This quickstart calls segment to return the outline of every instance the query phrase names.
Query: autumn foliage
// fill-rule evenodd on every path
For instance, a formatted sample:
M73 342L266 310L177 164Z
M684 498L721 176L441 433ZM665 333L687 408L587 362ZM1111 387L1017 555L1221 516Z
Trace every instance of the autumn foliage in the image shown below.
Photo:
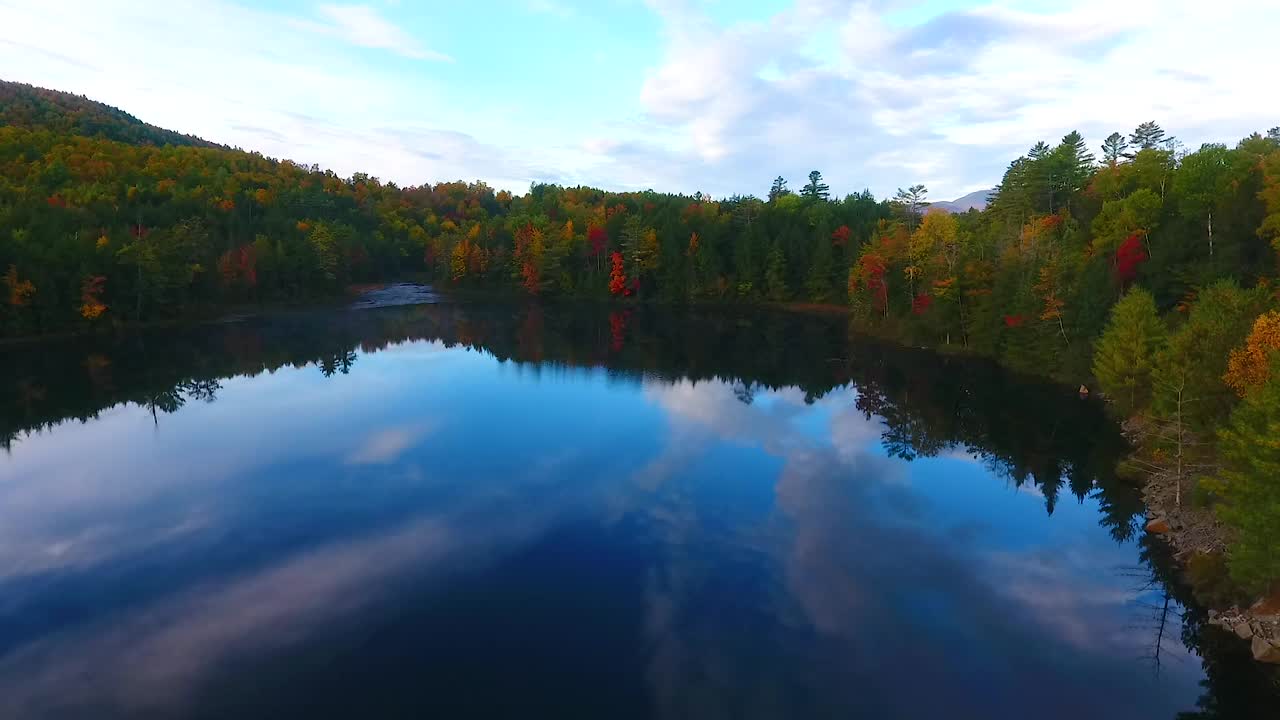
M610 276L609 289L610 293L614 295L630 295L631 293L625 273L625 264L624 259L621 253L616 251L611 254L610 258L612 267Z
M101 302L101 298L105 288L106 278L100 275L87 277L82 284L80 313L83 318L89 320L94 320L98 318L107 310L107 306Z
M1137 232L1129 235L1117 249L1115 256L1115 275L1120 285L1126 285L1136 277L1139 267L1149 259L1143 244L1142 238Z
M608 243L608 236L605 229L597 225L591 225L588 230L587 236L588 244L588 255L591 257L596 257L604 252Z
M1257 318L1243 346L1232 351L1228 360L1228 369L1223 379L1241 397L1266 382L1270 375L1270 365L1272 356L1280 347L1280 312L1271 311Z
M10 265L3 279L8 290L8 304L14 307L21 307L27 305L31 297L37 291L34 285L30 280L20 279L16 265Z

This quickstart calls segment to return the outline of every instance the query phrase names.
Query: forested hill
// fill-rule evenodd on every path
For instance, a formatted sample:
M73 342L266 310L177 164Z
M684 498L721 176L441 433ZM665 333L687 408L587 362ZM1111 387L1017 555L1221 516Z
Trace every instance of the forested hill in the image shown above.
M41 88L21 83L0 80L0 126L13 126L34 129L45 129L58 133L97 137L131 144L192 146L201 147L223 147L197 137L168 130L146 123L120 109L74 94Z
M963 347L1021 368L1080 379L1090 375L1091 348L1113 303L1132 285L1147 287L1162 313L1188 307L1200 289L1225 278L1247 289L1275 278L1277 257L1270 243L1280 228L1280 130L1189 152L1153 122L1112 137L1094 153L1074 131L1055 144L1040 142L1011 164L985 210L952 215L928 211L928 190L916 184L885 200L864 192L833 199L817 170L797 189L779 176L766 198L611 192L537 184L521 197L463 181L403 188L360 173L351 177L208 143L143 124L125 113L72 95L7 82L0 106L0 298L0 334L11 336L149 320L225 304L336 293L344 285L418 272L440 285L546 295L667 301L797 301L848 304L861 326L917 344Z

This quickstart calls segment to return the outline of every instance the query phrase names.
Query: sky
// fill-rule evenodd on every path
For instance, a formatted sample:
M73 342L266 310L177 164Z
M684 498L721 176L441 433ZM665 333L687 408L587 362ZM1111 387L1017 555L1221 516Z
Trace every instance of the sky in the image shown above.
M520 194L534 181L628 190L764 195L778 174L798 189L811 169L820 169L835 195L869 189L879 197L921 182L938 201L995 185L1008 163L1041 139L1053 143L1076 128L1096 151L1105 135L1154 119L1193 150L1204 142L1228 142L1280 124L1280 94L1271 89L1280 4L1269 0L1118 0L966 2L959 0L515 0L317 2L306 0L135 0L0 0L0 77L82 94L115 105L152 124L350 175L361 171L403 185L477 179Z

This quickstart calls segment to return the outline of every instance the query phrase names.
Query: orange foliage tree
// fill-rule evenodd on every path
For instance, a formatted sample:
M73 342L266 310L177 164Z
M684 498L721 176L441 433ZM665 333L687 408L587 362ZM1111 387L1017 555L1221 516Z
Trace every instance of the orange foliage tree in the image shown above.
M1222 379L1243 398L1251 389L1261 386L1269 377L1270 356L1275 351L1280 349L1280 312L1270 311L1258 317L1243 347L1237 348L1230 353L1227 372Z
M80 313L82 317L88 320L98 319L108 308L101 300L105 287L106 277L98 275L86 278L82 284L81 295L81 306Z

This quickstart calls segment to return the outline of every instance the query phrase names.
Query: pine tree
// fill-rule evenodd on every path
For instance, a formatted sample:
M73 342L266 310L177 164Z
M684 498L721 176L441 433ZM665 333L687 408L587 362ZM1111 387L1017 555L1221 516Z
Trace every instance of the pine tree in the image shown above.
M899 188L895 196L895 201L902 209L910 231L914 231L920 219L924 208L927 204L926 199L928 192L927 188L921 184L917 184L905 189Z
M1130 136L1129 143L1137 151L1155 149L1173 142L1175 138L1171 136L1166 136L1165 132L1155 121L1149 121L1140 124ZM1126 157L1132 157L1131 153Z
M1103 389L1127 415L1146 408L1151 396L1152 388L1151 372L1155 355L1165 344L1166 332L1157 312L1153 296L1148 291L1135 286L1114 306L1107 326L1095 347L1093 371Z
M1057 189L1062 192L1062 201L1069 206L1071 196L1084 188L1093 174L1095 158L1088 149L1082 136L1075 130L1063 137L1061 144L1055 150L1056 167L1054 172Z
M1229 570L1233 579L1249 590L1264 592L1280 578L1280 488L1280 436L1275 429L1280 426L1280 358L1272 356L1270 379L1256 391L1247 396L1233 412L1228 426L1220 431L1218 448L1227 468L1221 475L1221 488L1224 502L1219 509L1220 516L1237 531L1237 541L1232 545L1229 558Z
M770 202L774 201L781 197L792 194L787 185L787 181L782 176L778 176L773 182L768 197Z
M1112 132L1104 141L1102 148L1104 160L1108 166L1115 167L1125 155L1129 145L1126 139L1119 132Z
M801 189L801 195L810 200L826 200L829 196L829 186L822 182L822 175L820 171L814 170L809 173L809 182Z

